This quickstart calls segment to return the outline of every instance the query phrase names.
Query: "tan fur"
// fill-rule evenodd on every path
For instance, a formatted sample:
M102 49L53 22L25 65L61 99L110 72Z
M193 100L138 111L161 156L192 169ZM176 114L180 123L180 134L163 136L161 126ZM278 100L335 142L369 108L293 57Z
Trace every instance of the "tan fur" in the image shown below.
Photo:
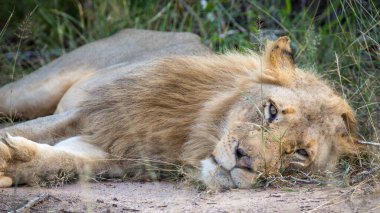
M50 103L57 106L56 113L68 113L67 119L55 115L49 123L55 122L49 133L41 130L30 134L30 130L36 129L30 122L22 125L0 130L0 132L20 135L36 141L41 141L46 137L62 133L65 126L70 123L70 131L65 133L66 137L80 135L80 138L70 139L46 149L56 150L62 159L76 162L56 166L53 170L36 169L41 173L53 173L57 168L78 172L81 168L72 165L89 165L87 159L95 159L109 171L110 163L123 170L125 174L141 179L158 177L161 172L183 166L199 171L199 178L211 187L224 188L235 187L246 188L252 185L261 174L278 172L280 168L295 167L312 171L322 171L333 168L339 156L346 154L352 154L359 148L355 143L355 119L353 111L346 102L332 91L327 85L312 74L296 68L292 58L289 38L281 37L277 41L268 43L265 52L261 55L254 53L243 54L233 53L222 55L213 54L205 50L197 53L186 45L175 55L164 57L157 56L131 64L121 64L110 67L94 75L85 75L62 95L60 103ZM9 149L5 140L0 146L1 157L0 162L4 171L0 177L0 187L2 178L9 184L7 177L16 177L9 163L16 160L18 152L29 153L27 148L18 147L14 152L9 153ZM95 157L95 152L104 153L109 162L105 163ZM81 146L85 151L88 144L93 151L76 152ZM27 164L33 166L33 161L42 162L36 157ZM83 101L74 101L74 97L81 97ZM167 48L168 43L163 43L161 48ZM42 118L38 124L42 124L47 118ZM188 47L189 55L183 56ZM28 115L40 114L42 112L33 112ZM27 143L39 148L34 142ZM5 108L0 101L0 109ZM78 141L77 146L71 141ZM200 48L205 48L195 42ZM5 113L13 110L7 109Z

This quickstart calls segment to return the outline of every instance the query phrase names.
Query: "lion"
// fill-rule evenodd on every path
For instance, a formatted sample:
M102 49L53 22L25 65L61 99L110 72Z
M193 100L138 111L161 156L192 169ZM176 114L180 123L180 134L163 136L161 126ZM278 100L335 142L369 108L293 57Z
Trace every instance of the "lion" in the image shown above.
M39 184L45 181L51 181L63 174L75 174L69 177L74 179L75 175L100 174L109 177L126 177L139 180L158 179L183 168L210 188L224 189L233 188L248 188L254 185L261 176L268 174L276 174L288 168L314 172L333 170L340 156L356 154L361 148L357 142L355 114L349 104L313 73L297 68L294 62L289 37L282 37L267 43L263 53L250 52L246 53L229 52L225 54L215 54L202 44L196 35L189 33L157 32L144 30L127 29L112 36L83 46L57 59L20 80L7 84L0 89L0 111L3 116L29 120L0 130L2 136L0 144L0 187L9 187L15 184Z

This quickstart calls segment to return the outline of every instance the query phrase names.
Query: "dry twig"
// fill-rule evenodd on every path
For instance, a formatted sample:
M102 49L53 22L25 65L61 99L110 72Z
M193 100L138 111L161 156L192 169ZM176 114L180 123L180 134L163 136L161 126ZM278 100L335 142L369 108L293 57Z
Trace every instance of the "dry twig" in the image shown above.
M358 143L367 145L380 146L380 143L374 142L363 141L359 140Z
M36 197L28 201L25 205L21 207L16 210L8 212L9 213L26 213L30 212L30 209L36 204L40 202L41 202L49 197L50 196L46 193L41 193L43 194L40 194Z

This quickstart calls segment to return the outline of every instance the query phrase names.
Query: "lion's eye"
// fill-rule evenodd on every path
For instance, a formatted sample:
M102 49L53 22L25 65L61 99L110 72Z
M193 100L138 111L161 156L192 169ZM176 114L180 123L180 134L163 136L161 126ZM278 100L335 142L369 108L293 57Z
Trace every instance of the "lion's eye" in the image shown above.
M271 122L276 119L278 111L277 112L277 108L272 104L274 103L270 103L269 108L269 122Z
M264 104L264 114L266 122L271 123L276 120L278 120L278 112L279 112L277 107L274 102L273 102L270 100Z
M272 116L276 116L277 115L277 111L276 107L272 104L270 106L270 115Z
M295 152L305 158L308 158L309 156L306 150L304 149L299 149Z

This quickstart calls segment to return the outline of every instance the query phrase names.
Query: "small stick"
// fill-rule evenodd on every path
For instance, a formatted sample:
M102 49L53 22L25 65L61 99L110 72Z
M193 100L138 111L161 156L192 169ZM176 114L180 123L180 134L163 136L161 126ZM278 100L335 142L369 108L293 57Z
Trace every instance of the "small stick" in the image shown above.
M26 213L30 212L30 209L36 204L48 198L49 196L49 194L45 193L43 193L28 201L25 205L21 207L16 210L8 212L9 213Z
M302 179L291 176L290 178L295 181L297 182L301 182L307 184L322 184L322 182L311 178L309 176L308 179Z
M289 177L293 180L299 182L310 184L319 184L317 185L325 184L325 182L312 178L310 175L300 170L296 170L292 169L292 170L300 173L306 177L308 179L302 179L291 176Z
M358 143L367 145L380 146L380 143L374 142L363 141L359 140Z

